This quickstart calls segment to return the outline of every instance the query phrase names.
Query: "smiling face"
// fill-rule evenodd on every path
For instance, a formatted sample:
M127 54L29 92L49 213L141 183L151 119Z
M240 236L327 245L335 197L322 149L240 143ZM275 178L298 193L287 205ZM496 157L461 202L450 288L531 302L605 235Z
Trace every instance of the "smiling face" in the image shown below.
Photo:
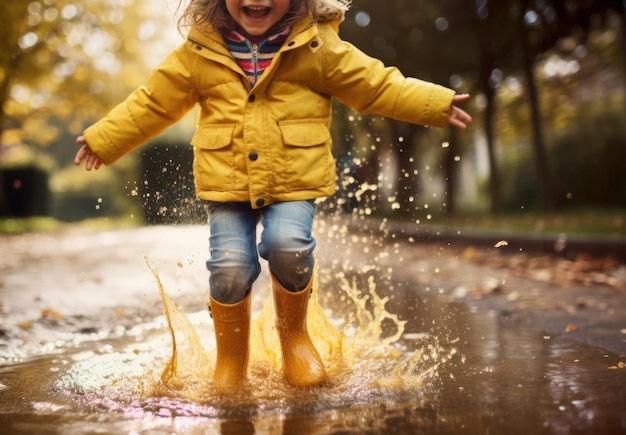
M291 0L225 0L226 7L228 11L241 30L249 35L256 36L260 36L265 34L286 15L289 10Z

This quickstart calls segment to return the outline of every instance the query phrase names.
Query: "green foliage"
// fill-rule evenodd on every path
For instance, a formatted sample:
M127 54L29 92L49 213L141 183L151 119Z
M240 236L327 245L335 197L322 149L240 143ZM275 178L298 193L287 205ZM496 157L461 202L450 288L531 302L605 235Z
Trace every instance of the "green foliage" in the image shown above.
M598 116L582 116L569 131L556 138L552 147L549 160L553 168L555 184L554 188L558 208L576 206L626 206L626 130L623 117L611 112Z
M557 209L579 208L586 206L624 207L626 203L626 129L619 113L611 112L595 113L583 110L575 121L570 124L552 139L548 151L548 158L553 176L553 189L555 196ZM535 210L539 208L538 182L535 169L535 164L529 148L519 148L514 152L508 152L506 160L501 163L505 180L503 187L504 203L506 211Z
M536 172L536 166L531 153L530 147L513 153L507 153L506 157L501 163L501 169L503 177L501 192L503 196L503 208L505 212L536 211L540 210L541 206L540 201L539 181Z

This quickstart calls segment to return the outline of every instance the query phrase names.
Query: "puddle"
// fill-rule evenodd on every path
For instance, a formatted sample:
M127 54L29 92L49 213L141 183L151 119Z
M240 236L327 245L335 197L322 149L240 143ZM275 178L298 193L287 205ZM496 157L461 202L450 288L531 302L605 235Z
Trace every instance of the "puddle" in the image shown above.
M213 361L211 320L206 312L182 314L170 307L179 358L176 367L172 366L172 343L164 317L151 324L137 325L134 334L103 340L96 340L50 355L0 367L0 427L13 434L26 433L234 433L238 434L361 433L548 433L617 433L626 431L626 371L618 356L557 337L550 337L507 321L494 312L473 309L461 303L447 302L433 296L415 296L411 283L381 282L372 274L335 280L341 288L326 289L327 305L348 307L346 313L323 312L316 304L312 310L314 339L329 367L330 385L309 389L294 389L282 382L276 344L265 328L273 323L270 310L257 303L252 353L248 387L242 392L226 397L212 393L210 378ZM394 297L387 301L381 289L392 288Z

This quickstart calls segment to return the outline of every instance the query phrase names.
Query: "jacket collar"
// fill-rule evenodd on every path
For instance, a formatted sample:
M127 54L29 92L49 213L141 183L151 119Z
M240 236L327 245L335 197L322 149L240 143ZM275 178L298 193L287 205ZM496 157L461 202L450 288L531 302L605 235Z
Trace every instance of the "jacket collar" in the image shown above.
M221 33L212 26L208 24L205 28L201 29L195 27L191 28L186 43L187 47L201 56L221 63L235 71L240 72L245 77L243 72L229 51ZM308 16L295 23L285 42L275 56L276 62L282 53L303 46L317 36L319 28L312 17ZM273 69L275 62L272 62L272 65L267 69L265 74L261 77L257 85L268 77ZM245 83L249 83L246 77Z

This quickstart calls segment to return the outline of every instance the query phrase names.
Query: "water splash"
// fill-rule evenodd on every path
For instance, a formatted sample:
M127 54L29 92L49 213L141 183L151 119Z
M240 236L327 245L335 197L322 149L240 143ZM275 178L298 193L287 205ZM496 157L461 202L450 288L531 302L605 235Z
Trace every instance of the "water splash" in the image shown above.
M91 405L132 415L151 413L211 417L229 415L256 415L261 412L314 412L392 399L408 394L417 396L428 378L436 378L440 364L450 360L455 351L438 345L427 335L422 337L417 350L408 351L403 337L405 322L386 310L387 297L381 297L376 291L374 277L369 277L367 291L359 290L355 280L350 281L340 273L338 277L345 302L350 303L353 309L347 319L323 310L318 301L319 286L315 277L307 321L311 337L327 368L328 382L320 387L306 389L292 388L283 380L280 346L275 324L275 316L271 297L266 298L260 311L253 314L250 343L251 347L248 380L243 390L227 396L214 391L211 378L214 369L215 347L208 312L184 314L167 294L156 270L147 264L154 276L163 302L165 324L170 336L145 337L145 342L117 352L112 349L101 354L89 352L77 356L70 368L56 385L66 393L87 397ZM392 323L396 332L384 337L383 322Z
M198 382L210 378L210 357L205 350L196 330L188 319L178 308L166 293L157 272L146 259L148 267L156 279L160 296L164 306L164 314L172 344L172 354L161 375L161 381L168 387L185 390L193 389L197 386Z

